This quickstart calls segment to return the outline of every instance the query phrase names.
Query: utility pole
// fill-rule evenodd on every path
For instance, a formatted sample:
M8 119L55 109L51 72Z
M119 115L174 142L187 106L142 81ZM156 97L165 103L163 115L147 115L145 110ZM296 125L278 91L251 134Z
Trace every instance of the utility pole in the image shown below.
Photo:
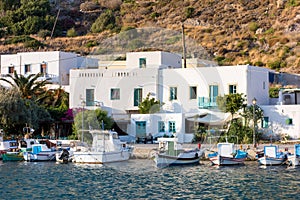
M60 7L59 9L55 20L51 34L50 39L52 39L56 25L60 12Z
M186 54L185 39L184 24L184 22L182 22L182 42L183 50L183 54L184 68L186 68Z

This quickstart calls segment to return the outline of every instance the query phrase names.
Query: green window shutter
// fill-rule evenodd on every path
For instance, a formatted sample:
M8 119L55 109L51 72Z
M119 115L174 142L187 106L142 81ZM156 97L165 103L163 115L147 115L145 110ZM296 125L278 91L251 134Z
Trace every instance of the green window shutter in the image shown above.
M287 120L286 118L286 125L292 125L293 123L293 122L292 118L288 118Z
M269 124L269 117L263 117L262 124L263 129L264 128L268 128Z

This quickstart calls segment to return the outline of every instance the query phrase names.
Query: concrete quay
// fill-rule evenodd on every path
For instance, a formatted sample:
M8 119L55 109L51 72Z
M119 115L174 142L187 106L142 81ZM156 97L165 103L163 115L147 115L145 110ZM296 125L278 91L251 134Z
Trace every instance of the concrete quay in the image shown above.
M132 158L137 159L149 159L153 158L154 154L158 149L158 144L136 144L132 145L134 146L133 154ZM241 145L237 145L236 147L240 149L244 150L248 152L248 160L256 160L255 156L257 151L263 151L265 145L266 146L271 144L259 144L256 149L250 144L243 144ZM202 148L206 149L204 159L207 159L207 155L212 152L217 150L216 144L214 145L206 144L202 144L201 147ZM284 151L287 147L290 153L294 153L294 145L292 144L272 144L278 146L280 151ZM183 148L188 149L193 149L198 147L198 144L183 144Z

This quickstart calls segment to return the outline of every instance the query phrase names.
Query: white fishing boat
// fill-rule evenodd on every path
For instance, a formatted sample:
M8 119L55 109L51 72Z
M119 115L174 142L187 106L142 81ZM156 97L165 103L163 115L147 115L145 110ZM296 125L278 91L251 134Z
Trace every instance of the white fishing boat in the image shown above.
M91 147L87 146L77 145L73 148L73 156L72 161L76 163L97 164L102 164L106 163L115 162L125 161L129 159L132 153L133 149L132 147L127 146L126 142L121 142L118 136L117 132L112 131L98 130L90 130L92 137L92 143Z
M300 144L295 144L294 147L294 154L291 154L287 156L288 158L288 163L292 166L296 166L300 165Z
M264 146L264 156L258 159L258 162L262 165L270 166L273 165L279 165L283 164L287 161L287 157L288 153L287 151L283 152L279 152L278 149L278 147L274 145L269 145L271 146Z
M55 158L56 150L55 148L48 148L46 144L33 144L32 146L32 150L30 151L23 152L23 156L25 161L55 161L56 157Z
M159 138L157 139L159 144L159 150L155 155L154 160L156 164L157 167L164 167L174 165L200 164L199 163L201 158L204 154L204 150L198 149L200 148L186 150L188 149L183 149L181 144L178 143L178 138L174 137L172 138Z
M217 146L218 152L216 152L209 154L208 155L209 160L213 163L212 164L221 166L222 165L233 165L244 164L244 162L247 157L247 152L237 149L236 151L234 143L230 143L226 142L227 143L218 143Z

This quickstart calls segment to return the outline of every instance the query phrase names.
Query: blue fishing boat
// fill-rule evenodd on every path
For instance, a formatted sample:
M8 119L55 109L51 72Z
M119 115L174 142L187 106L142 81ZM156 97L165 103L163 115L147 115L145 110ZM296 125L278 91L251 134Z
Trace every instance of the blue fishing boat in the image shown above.
M278 146L272 145L269 146L265 146L264 149L264 156L258 159L258 162L262 165L270 166L273 165L280 165L284 164L287 160L288 153L286 148L286 150L285 152L281 152L278 150Z
M23 156L25 161L55 161L56 159L56 155L55 157L56 151L56 150L52 148L48 148L46 144L35 144L33 145L32 146L32 151L23 152Z
M236 151L234 143L230 143L226 142L227 143L219 143L217 144L218 152L216 152L209 154L208 155L209 160L213 163L212 164L221 166L226 165L233 165L244 164L244 162L247 157L247 152L237 149Z

